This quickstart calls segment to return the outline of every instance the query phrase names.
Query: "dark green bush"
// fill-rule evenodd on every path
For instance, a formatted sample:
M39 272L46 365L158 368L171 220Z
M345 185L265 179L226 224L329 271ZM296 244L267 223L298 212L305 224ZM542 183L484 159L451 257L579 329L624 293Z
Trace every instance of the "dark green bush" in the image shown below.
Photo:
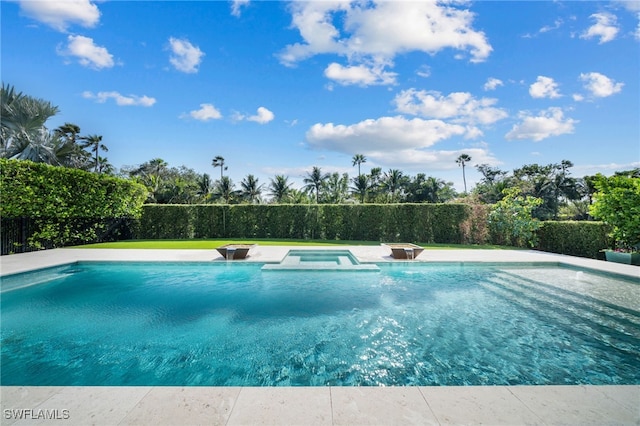
M640 244L640 178L625 176L612 176L607 178L599 174L594 178L594 184L597 191L594 195L594 201L590 208L591 215L610 225L610 233L617 248L630 250L635 246Z
M592 258L599 258L599 251L609 247L609 237L610 227L601 222L585 221L545 221L537 231L538 243L536 247L540 250L557 253Z
M34 248L61 246L99 240L101 235L113 225L114 220L139 218L142 212L142 205L146 195L146 190L143 186L127 180L87 172L80 170L24 161L0 159L0 192L2 199L0 206L0 216L4 218L28 218L34 221L34 232L28 239L28 244Z

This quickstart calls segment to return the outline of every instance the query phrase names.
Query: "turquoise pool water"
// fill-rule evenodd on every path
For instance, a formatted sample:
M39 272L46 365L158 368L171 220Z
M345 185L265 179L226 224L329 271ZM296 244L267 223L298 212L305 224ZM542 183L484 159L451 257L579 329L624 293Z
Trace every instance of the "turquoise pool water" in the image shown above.
M640 384L640 283L636 280L601 275L590 271L545 265L414 264L408 263L379 264L380 272L278 271L261 272L261 264L181 263L82 263L2 278L1 311L1 385L146 385L203 386L447 385Z

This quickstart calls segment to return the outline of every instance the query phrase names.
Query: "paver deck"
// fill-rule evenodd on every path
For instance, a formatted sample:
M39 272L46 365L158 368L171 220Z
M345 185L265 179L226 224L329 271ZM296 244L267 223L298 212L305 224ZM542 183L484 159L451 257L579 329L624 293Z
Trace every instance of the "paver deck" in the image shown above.
M509 386L473 387L262 387L11 387L0 387L3 425L17 425L51 423L69 425L192 425L199 424L222 425L458 425L482 424L497 425L636 425L640 423L640 386Z
M415 387L87 387L36 387L0 386L1 425L15 425L48 423L68 425L177 425L203 424L224 425L286 425L495 424L514 425L525 424L640 425L640 386L557 386ZM0 257L0 275L8 274L81 261L121 260L156 261L226 261L214 250L163 250L58 249L47 251ZM413 262L544 262L559 263L621 274L640 279L640 267L525 250L426 250ZM396 262L382 246L344 246L340 249L350 249L360 262ZM288 251L299 247L258 247L252 250L249 258L240 262L280 262Z

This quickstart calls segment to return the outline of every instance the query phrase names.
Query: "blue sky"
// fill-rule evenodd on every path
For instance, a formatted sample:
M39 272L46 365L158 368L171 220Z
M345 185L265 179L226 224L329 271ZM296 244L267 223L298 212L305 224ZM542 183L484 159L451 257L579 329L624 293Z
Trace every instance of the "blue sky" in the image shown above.
M358 174L350 162L354 154L365 154L364 173L372 167L396 168L411 176L422 173L451 181L462 191L462 173L455 160L463 152L473 157L466 175L471 187L480 177L473 166L484 163L510 171L525 164L573 161L575 176L640 167L640 1L537 1L367 2L316 1L294 2L246 1L21 1L1 1L1 80L32 96L50 101L62 111L46 124L52 129L68 121L80 125L83 134L100 134L110 151L105 154L113 166L137 165L160 156L172 166L184 165L217 178L219 171L210 165L216 155L225 157L228 174L237 185L250 172L266 184L275 174L285 174L297 183L316 165L326 172Z

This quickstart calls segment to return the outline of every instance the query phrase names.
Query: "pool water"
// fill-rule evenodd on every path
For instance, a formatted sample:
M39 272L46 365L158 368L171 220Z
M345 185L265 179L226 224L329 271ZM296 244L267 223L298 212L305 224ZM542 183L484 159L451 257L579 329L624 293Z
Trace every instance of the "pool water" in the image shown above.
M324 386L459 385L640 384L640 282L559 266L454 264L379 264L380 273L313 271L261 272L261 264L164 263L81 263L2 278L1 311L1 385L230 386Z

